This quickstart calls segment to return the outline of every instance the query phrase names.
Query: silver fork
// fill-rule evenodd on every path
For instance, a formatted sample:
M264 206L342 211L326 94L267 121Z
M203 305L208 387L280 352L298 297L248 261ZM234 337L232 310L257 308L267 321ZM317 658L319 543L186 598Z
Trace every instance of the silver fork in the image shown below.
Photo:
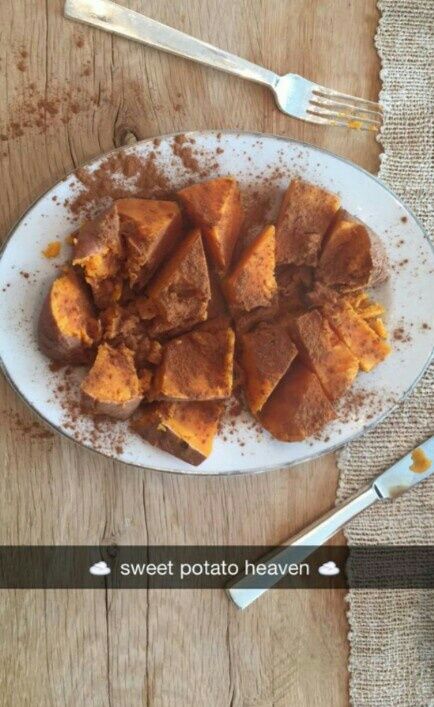
M381 125L382 113L380 104L335 91L314 83L296 74L288 74L280 76L260 66L211 45L108 0L65 0L65 16L122 36L212 67L264 85L272 90L277 104L281 111L288 115L308 122L345 127L355 129L377 131Z

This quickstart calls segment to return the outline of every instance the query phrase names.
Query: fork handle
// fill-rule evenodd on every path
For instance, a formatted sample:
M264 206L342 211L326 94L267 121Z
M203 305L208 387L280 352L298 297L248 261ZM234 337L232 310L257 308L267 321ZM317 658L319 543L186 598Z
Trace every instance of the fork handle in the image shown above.
M279 78L276 74L264 68L165 25L132 10L128 9L108 0L66 0L64 12L67 18L74 19L110 32L192 60L261 84L274 88Z

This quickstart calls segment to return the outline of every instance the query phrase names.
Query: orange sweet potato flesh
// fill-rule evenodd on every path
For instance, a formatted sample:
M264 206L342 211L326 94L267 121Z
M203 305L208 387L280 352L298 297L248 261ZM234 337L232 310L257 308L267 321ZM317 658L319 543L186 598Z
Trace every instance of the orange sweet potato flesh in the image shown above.
M293 319L291 327L291 331L302 360L318 377L328 398L333 401L342 396L351 385L359 371L359 361L341 340L318 310L313 310Z
M300 265L316 266L322 241L324 236L340 205L340 201L337 196L317 186L295 178L290 184L283 198L276 226L276 260L278 264L289 263Z
M333 304L325 304L323 307L323 312L326 318L336 333L346 345L357 359L362 370L367 372L371 370L388 356L391 350L390 346L382 339L378 336L365 320L360 316L348 302L344 301L340 301Z
M383 248L377 236L362 222L345 211L341 210L326 237L316 273L317 278L326 285L348 290L354 290L379 283L387 277L387 259Z
M224 289L228 303L232 309L248 311L258 307L268 307L277 293L277 287L274 273L275 269L275 226L267 226L245 251L235 267L224 283Z
M133 430L153 445L195 466L203 462L211 453L214 438L217 432L218 422L222 412L222 403L206 401L204 402L161 402L147 405L136 419L131 424Z
M243 218L243 214L240 191L236 180L230 177L224 177L207 181L187 187L178 192L178 197L192 223L201 229L211 256L220 272L225 273L230 265L234 247L239 235Z
M82 407L87 411L95 415L104 415L123 420L131 416L140 403L142 398L141 387L134 363L134 357L133 352L123 345L116 349L105 343L99 346L95 362L81 384L81 399Z
M316 375L300 362L296 360L272 394L259 414L259 418L263 426L278 440L289 442L301 441L317 432L335 418L335 413Z
M85 283L78 276L73 270L69 270L54 280L45 299L40 313L38 325L38 341L40 350L50 358L61 363L78 365L91 362L93 346L100 336L100 329L95 316L95 311Z
M188 400L215 400L228 398L232 392L233 378L233 366L235 335L232 329L227 327L212 331L202 330L194 331L169 341L163 346L162 361L155 374L153 394L155 399Z
M79 230L77 235L74 239L74 247L73 264L83 268L86 281L90 284L111 278L116 275L120 267L122 254L122 246L119 231L119 217L116 207L112 207L96 219L84 223Z
M279 382L285 374L297 354L297 350L292 341L286 326L279 322L271 323L265 323L260 324L251 331L241 335L241 365L244 372L245 382L244 386L246 398L253 415L259 412Z
M151 334L161 334L171 332L178 332L185 328L190 328L207 317L208 304L211 297L210 281L206 259L203 247L200 229L194 229L182 242L148 287L148 297L158 315L151 325Z
M162 261L177 243L182 233L182 222L181 215L178 205L173 202L130 198L117 200L116 206L121 222L121 230L126 246L126 272L131 286L138 288L143 287L148 281Z

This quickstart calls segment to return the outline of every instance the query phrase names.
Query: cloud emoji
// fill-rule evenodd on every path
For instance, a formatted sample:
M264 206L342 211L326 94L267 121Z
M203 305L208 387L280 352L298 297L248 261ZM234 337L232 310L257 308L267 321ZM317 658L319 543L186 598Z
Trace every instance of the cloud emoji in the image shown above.
M340 570L333 561L328 561L320 566L318 569L319 574L323 575L324 576L334 576L339 574Z
M89 569L90 574L94 575L95 576L105 576L111 573L111 569L110 568L105 561L100 561L91 566Z

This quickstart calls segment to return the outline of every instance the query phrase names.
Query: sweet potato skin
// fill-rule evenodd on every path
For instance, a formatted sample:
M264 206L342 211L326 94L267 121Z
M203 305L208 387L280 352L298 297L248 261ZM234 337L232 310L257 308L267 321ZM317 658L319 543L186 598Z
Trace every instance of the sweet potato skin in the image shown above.
M62 331L53 313L52 298L53 289L58 277L52 284L45 298L40 312L37 330L37 336L39 348L46 356L54 361L67 365L82 365L89 364L94 356L94 346L100 335L99 325L94 317L95 311L85 285L72 270L60 277L67 277L71 279L79 290L81 294L80 300L86 310L86 315L89 319L90 328L94 331L87 332L87 340L77 337L68 335Z

